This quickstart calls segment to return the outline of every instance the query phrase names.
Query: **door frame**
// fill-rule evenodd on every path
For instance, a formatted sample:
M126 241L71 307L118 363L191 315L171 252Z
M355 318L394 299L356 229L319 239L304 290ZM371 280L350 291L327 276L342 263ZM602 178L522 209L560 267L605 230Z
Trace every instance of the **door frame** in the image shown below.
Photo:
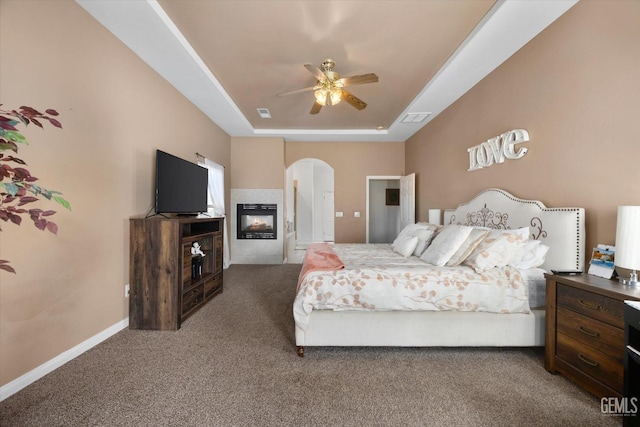
M369 243L370 215L370 211L369 207L370 201L370 181L375 180L395 180L399 181L403 177L400 175L395 175L391 176L367 176L366 179L366 214L365 212L366 218L366 243Z

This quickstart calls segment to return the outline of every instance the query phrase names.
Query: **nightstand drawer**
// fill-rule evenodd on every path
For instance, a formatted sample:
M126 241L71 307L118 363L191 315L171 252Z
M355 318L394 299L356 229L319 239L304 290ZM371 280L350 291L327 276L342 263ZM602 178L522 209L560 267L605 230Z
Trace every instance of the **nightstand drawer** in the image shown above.
M580 342L561 333L557 333L557 346L556 353L559 358L574 366L582 372L592 377L615 390L623 390L623 365L616 359L608 356Z
M620 329L624 329L624 304L622 301L609 298L593 293L585 291L561 284L557 285L557 305L585 315L585 316L593 318L609 324Z
M592 347L596 350L614 358L623 364L624 359L624 330L616 328L610 325L574 312L570 310L558 307L557 312L557 330L562 333L568 336Z

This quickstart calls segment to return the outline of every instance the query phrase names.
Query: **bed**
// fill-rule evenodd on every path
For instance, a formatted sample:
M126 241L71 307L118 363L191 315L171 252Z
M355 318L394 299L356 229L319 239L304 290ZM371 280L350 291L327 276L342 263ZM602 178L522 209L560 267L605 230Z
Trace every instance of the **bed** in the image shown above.
M501 347L544 346L545 300L545 271L584 271L585 213L583 207L547 208L541 201L520 199L501 189L489 189L481 192L470 201L444 212L444 226L435 230L425 249L399 254L397 240L393 244L313 244L305 255L293 306L297 352L303 358L306 346L341 346L454 347L497 346ZM533 267L521 262L483 270L477 263L485 262L481 245L501 239L511 246L514 235L525 236L519 244L544 248L542 260ZM466 257L457 264L441 265L439 250L443 242L452 242L461 237L444 233L454 230L468 232L467 243L473 234L486 230L472 250L462 255L459 248L455 256ZM380 284L386 281L402 293L399 297Z

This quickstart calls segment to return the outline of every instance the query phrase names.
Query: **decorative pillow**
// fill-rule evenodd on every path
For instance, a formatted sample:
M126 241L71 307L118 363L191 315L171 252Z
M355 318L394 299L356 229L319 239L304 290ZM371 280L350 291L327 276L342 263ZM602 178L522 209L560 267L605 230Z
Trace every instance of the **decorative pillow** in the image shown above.
M468 237L449 260L447 261L446 266L457 266L461 264L483 240L489 233L489 230L484 228L473 228Z
M517 256L508 264L511 266L520 269L529 269L539 267L544 263L546 254L550 248L537 240L528 240L524 245Z
M528 226L523 229L513 230L491 230L487 236L483 240L462 263L473 268L477 273L498 267L503 267L507 265L519 255L520 251L529 235Z
M436 266L444 266L451 257L452 257L467 238L473 229L473 227L457 225L447 225L437 234L431 243L420 257L423 261Z
M392 244L392 246L402 244L406 237L411 237L418 236L418 243L412 255L420 256L430 242L439 226L422 222L419 222L414 224L410 224L404 227L398 235Z
M418 242L418 236L407 236L401 237L397 237L392 245L392 249L396 252L400 254L405 257L408 257L412 255Z
M420 230L415 234L418 238L418 242L414 250L413 255L420 257L424 251L430 243L436 234L437 226L429 224L429 228Z
M400 232L396 238L396 239L401 238L403 238L409 236L414 236L416 232L420 230L426 228L419 224L420 223L416 223L414 224L409 224L403 228ZM395 244L395 239L394 242Z
M524 241L528 241L530 238L530 231L529 227L523 227L513 230L501 230L502 233L507 233L520 235L523 239Z
M436 229L443 227L441 226L436 224L425 222L417 222L416 224L422 227L429 228L427 229L438 230Z

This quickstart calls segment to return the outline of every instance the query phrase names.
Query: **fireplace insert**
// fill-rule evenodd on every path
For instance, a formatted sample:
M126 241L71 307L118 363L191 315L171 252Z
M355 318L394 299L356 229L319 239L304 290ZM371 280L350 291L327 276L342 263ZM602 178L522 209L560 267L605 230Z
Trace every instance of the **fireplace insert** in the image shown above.
M237 204L237 239L277 239L277 204Z

